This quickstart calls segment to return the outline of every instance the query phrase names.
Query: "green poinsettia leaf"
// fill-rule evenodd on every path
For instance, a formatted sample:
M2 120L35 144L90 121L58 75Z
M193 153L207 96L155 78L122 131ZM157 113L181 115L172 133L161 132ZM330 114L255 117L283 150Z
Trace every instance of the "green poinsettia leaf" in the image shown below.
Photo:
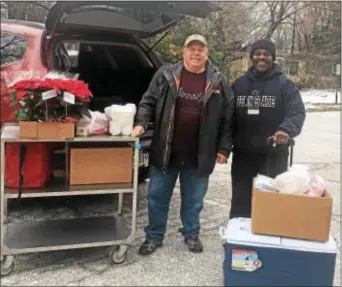
M12 101L9 103L9 107L13 107L17 105L18 103L19 102Z
M12 107L18 104L18 101L16 97L16 91L12 91L9 93L9 97L11 102L10 101L10 106Z
M18 100L16 98L16 91L11 91L9 94L10 99L14 100Z
M17 112L17 119L20 121L26 121L30 120L29 116L27 114L24 109L19 109Z

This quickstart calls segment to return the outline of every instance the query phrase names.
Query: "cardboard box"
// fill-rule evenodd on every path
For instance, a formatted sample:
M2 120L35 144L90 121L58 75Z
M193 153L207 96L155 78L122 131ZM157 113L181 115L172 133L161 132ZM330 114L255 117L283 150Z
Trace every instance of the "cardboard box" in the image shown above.
M38 128L37 137L40 138L44 138L48 139L55 138L73 138L75 135L75 124L73 123L48 122L38 122Z
M22 138L37 138L38 130L38 123L34 121L19 121L19 137Z
M321 198L302 195L295 195L278 193L253 189L252 206L252 233L259 234L279 236L317 241L328 241L330 229L332 213L333 200L327 190Z
M23 121L19 121L19 138L44 138L48 139L55 138L73 138L75 135L75 123L69 123L47 122Z
M132 182L133 147L110 147L106 148L70 148L70 185L83 184L99 184L122 183Z

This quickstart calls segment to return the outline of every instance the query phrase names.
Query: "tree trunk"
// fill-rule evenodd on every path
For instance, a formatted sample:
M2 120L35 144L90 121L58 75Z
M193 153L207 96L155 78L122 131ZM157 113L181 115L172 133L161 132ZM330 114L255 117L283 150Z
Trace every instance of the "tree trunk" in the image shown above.
M297 30L297 43L298 51L301 52L302 52L302 45L301 36L299 30Z
M278 25L279 24L275 23L271 25L268 31L265 36L265 40L266 39L270 40L276 30L278 26Z
M285 48L286 54L288 51L288 44L287 33L288 32L284 31L285 46Z
M304 38L305 46L306 53L310 53L311 51L311 47L309 37L307 34L304 34Z
M294 53L295 41L296 23L296 15L297 13L295 12L293 21L292 34L292 40L291 51L291 55L295 54Z

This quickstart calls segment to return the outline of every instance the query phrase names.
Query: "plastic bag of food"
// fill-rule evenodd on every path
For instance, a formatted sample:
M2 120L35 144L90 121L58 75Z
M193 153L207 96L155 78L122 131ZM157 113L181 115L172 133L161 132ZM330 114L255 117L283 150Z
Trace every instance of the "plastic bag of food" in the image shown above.
M317 174L313 173L307 165L301 165L297 164L290 167L288 171L279 175L275 178L274 183L275 187L282 193L305 195L318 197L322 196L325 190L325 183L323 178Z
M288 171L281 174L276 177L274 181L274 185L276 188L280 193L295 194L303 194L304 191L308 189L309 183L311 178L308 172L305 173L302 169L301 171Z
M309 183L309 188L302 193L309 196L318 197L322 197L324 193L326 188L324 179L319 175L317 174L312 174L311 177L311 179Z
M255 179L255 188L258 190L268 191L272 191L277 192L277 190L274 185L274 179L270 177L263 175L258 174L256 178Z
M109 120L105 114L97 111L89 111L92 118L84 117L77 122L77 129L76 127L77 132L76 132L78 136L99 135L108 133L109 127Z

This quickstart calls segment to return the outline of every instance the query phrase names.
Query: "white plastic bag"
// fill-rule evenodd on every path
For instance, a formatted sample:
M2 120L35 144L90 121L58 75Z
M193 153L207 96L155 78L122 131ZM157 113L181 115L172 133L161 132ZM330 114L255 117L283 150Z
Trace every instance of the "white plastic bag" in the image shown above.
M85 117L84 117L77 122L77 134L78 136L99 135L108 133L109 127L109 121L105 114L97 111L89 111L91 115L91 118Z
M316 197L322 197L325 191L325 182L323 178L320 175L316 174L312 174L311 177L311 179L309 183L309 188L305 191L304 192L305 195Z
M275 178L274 183L275 187L279 190L280 193L295 194L303 194L303 193L308 187L310 181L310 177L308 173L306 174L302 172L287 171L279 175Z
M310 196L321 197L325 190L325 183L322 177L310 171L309 167L305 165L293 165L288 171L281 174L276 177L274 181L274 186L278 189L280 193L294 194L301 195L306 195Z
M89 131L89 134L93 135L97 135L104 134L108 133L109 123L109 121L105 114L97 111L93 112L91 112L91 116L92 116L90 123L88 127Z
M133 127L134 121L134 117L136 113L136 106L133 104L127 104L122 106L120 105L113 105L105 108L105 112L106 116L110 119L109 126L109 133L112 135L120 135L129 136L131 133Z
M263 175L258 174L256 178L255 179L255 187L257 190L268 191L274 191L276 192L277 190L274 185L274 179L270 177Z

